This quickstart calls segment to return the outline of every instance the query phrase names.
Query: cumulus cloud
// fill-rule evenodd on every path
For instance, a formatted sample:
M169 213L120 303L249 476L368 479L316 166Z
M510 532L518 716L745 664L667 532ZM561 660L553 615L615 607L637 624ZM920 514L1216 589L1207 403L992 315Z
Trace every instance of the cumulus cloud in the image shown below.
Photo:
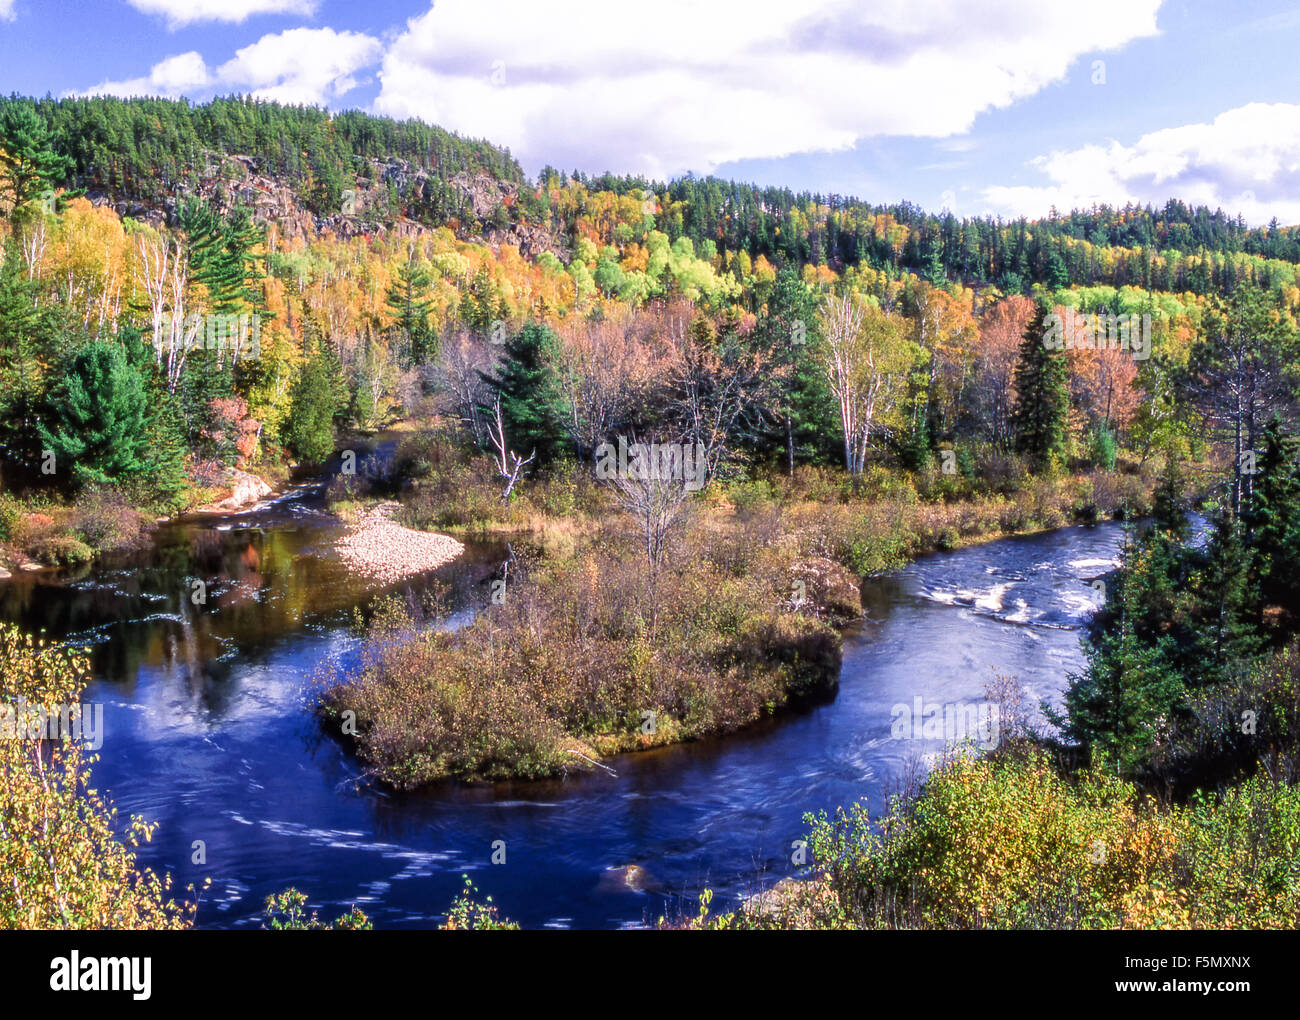
M1099 204L1121 205L1131 202L1161 206L1170 197L1244 216L1252 225L1266 223L1274 216L1287 223L1300 222L1300 105L1252 103L1222 113L1212 121L1153 131L1127 146L1115 141L1042 155L1030 163L1051 182L1039 186L991 187L983 195L994 211L1012 215L1042 216L1053 206L1062 211Z
M241 23L251 16L262 14L286 14L308 16L315 14L320 0L126 0L133 7L143 13L164 17L169 27L178 28L197 22L214 21Z
M166 58L153 66L146 76L118 81L106 81L85 91L84 95L114 95L126 97L147 95L176 98L210 86L212 82L212 77L202 56L196 50Z
M429 11L408 21L385 54L375 111L401 117L415 116L508 145L527 162L669 175L686 170L706 172L726 161L848 148L860 137L879 135L945 137L966 132L980 112L1011 104L1065 77L1069 65L1081 55L1114 48L1155 32L1159 0L1099 0L1090 4L1045 4L1038 0L989 0L973 20L963 0L882 0L865 9L851 0L816 0L800 5L781 0L667 0L653 9L598 0L569 0L562 13L532 0L439 0Z
M154 65L147 76L119 81L107 81L85 91L87 95L192 97L223 90L250 93L258 97L290 104L324 104L358 86L357 72L377 63L383 47L378 39L367 35L345 31L301 28L267 36L237 51L234 57L212 70L199 53L193 51L168 58Z
M383 49L379 40L368 35L346 31L336 32L331 28L315 29L298 28L274 35L267 35L255 43L237 51L235 57L221 66L217 76L223 83L252 90L259 97L288 104L321 102L344 94L357 86L356 72L377 62Z
M16 16L14 8L16 0L0 0L0 21L10 21L15 20Z

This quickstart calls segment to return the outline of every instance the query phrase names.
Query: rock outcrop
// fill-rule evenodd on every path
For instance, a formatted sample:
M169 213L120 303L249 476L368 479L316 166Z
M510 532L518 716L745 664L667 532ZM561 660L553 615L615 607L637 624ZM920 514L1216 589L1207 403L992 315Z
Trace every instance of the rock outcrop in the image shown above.
M442 184L432 172L402 159L372 160L360 171L354 188L348 189L338 212L320 213L307 209L292 186L264 172L262 161L252 157L206 152L204 169L197 177L176 183L168 189L169 197L159 206L93 189L86 196L95 204L109 204L119 215L150 223L175 225L181 203L193 195L202 198L223 214L236 205L248 208L255 222L274 225L283 240L312 240L328 233L344 239L360 236L393 234L400 237L418 237L432 228L406 217L385 218L388 194L395 192L404 204L417 206L431 199ZM519 185L485 174L460 173L447 183L467 199L476 221L489 222L499 207L513 207ZM516 246L524 257L533 257L546 250L567 262L570 254L560 240L543 227L512 222L505 227L490 226L484 235L471 235L462 229L461 240L482 242L497 249L504 244Z
M227 483L231 490L230 495L223 499L196 509L198 513L233 513L248 509L273 494L271 487L262 479L254 475L231 467L228 471Z

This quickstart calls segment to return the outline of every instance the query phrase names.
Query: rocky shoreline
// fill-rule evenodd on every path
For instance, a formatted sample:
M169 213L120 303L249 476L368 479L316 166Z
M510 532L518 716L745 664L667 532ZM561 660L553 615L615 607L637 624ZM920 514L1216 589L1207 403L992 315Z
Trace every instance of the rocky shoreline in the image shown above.
M465 550L462 543L448 536L406 528L391 519L391 514L401 506L395 502L384 502L365 510L351 526L346 534L335 543L335 548L341 560L354 571L382 583L394 583L408 577L435 569L453 560Z

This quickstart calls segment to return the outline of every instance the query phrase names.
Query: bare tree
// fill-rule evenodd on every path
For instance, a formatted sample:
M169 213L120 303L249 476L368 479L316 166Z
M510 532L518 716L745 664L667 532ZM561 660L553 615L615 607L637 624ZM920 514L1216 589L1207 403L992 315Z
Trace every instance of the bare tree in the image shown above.
M630 423L647 401L658 369L659 355L653 349L647 334L653 324L652 317L626 310L596 321L580 322L561 330L561 360L559 376L570 410L568 430L577 450L593 455L602 442L617 429Z
M733 336L716 336L711 323L699 318L692 328L689 315L679 312L669 317L666 333L669 356L668 380L676 394L675 407L681 433L690 444L704 446L707 479L714 478L741 438L756 434L765 421L764 407L769 404L784 373L784 366L770 364L756 351Z
M488 433L492 443L497 452L497 465L499 473L506 482L501 501L506 502L522 474L524 468L536 458L536 449L525 460L509 449L505 438L502 419L500 394L497 394L494 404L494 423L489 425Z
M659 579L670 535L684 518L690 495L684 480L664 477L655 471L631 476L618 475L613 480L615 500L635 519L638 536L644 546L647 560L650 624L652 636L657 631L659 605L658 596Z
M647 472L643 476L633 477L617 476L613 481L615 497L619 504L635 518L652 576L656 576L661 566L668 538L675 526L682 520L691 493L683 480L660 477L654 472Z
M443 338L436 368L432 369L432 383L443 391L448 410L459 418L470 431L477 445L483 447L488 444L493 426L482 411L490 402L490 387L484 378L494 373L497 359L490 347L464 329Z

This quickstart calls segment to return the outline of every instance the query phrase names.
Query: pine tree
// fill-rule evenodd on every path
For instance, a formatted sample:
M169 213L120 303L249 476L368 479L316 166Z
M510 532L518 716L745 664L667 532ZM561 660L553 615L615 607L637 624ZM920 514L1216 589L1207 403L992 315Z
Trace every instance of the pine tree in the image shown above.
M262 300L256 284L265 274L263 257L253 249L264 241L263 231L254 225L246 210L238 206L224 219L207 204L197 199L189 199L181 205L178 215L188 241L189 280L206 287L210 311L226 315L258 309Z
M1037 469L1042 470L1063 458L1069 403L1066 366L1063 354L1047 347L1047 318L1052 313L1046 302L1040 302L1023 338L1014 375L1016 401L1010 418L1017 451L1029 456Z
M56 475L68 470L76 484L105 484L129 478L146 470L151 465L145 429L148 405L143 379L118 343L92 341L76 354L50 398L48 411L37 430L46 447L55 453Z
M64 183L74 168L73 160L55 150L53 139L45 121L28 100L16 100L0 108L0 196L11 202L15 216L25 203L48 189L52 189Z
M398 267L396 278L389 288L386 299L388 310L393 315L396 327L414 364L421 364L437 356L437 336L428 324L432 306L431 291L432 284L428 269L416 261L413 251L407 261Z

